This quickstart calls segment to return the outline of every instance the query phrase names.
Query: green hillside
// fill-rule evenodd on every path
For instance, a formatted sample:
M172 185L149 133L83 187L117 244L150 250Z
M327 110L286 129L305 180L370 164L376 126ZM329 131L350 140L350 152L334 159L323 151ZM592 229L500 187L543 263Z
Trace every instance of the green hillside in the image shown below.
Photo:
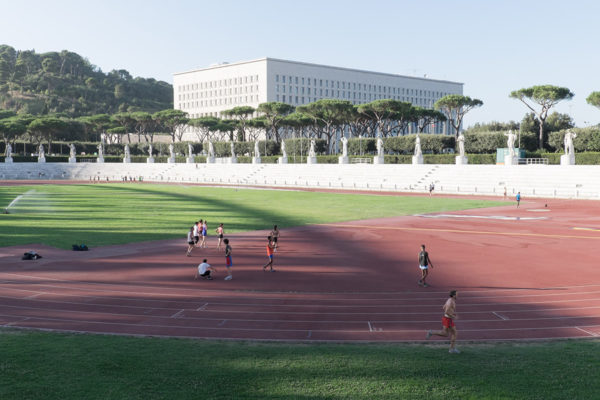
M17 50L7 45L0 45L0 109L12 110L33 115L63 113L73 117L89 115L141 110L151 112L173 108L173 90L171 84L150 78L132 77L127 70L115 70L105 73L78 54L65 50L58 52L37 53L33 50Z

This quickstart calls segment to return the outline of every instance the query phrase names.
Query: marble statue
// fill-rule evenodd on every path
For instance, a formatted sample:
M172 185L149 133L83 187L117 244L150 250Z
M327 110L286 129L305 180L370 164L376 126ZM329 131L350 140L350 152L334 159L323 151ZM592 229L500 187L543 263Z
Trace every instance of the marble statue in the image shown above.
M459 135L457 141L458 139L459 155L462 157L466 156L465 155L465 150L464 146L465 138L462 132Z
M214 148L212 142L209 141L208 148L208 157L212 158L213 156L214 158Z
M130 149L127 143L124 148L124 152L125 156L126 159L130 158Z
M285 140L281 142L281 147L282 155L284 158L287 157L286 148Z
M347 157L348 155L348 151L347 146L348 140L344 135L341 139L342 145L342 155L343 157Z
M12 146L8 143L7 143L5 151L5 157L8 159L10 159L12 155Z
M153 148L151 143L148 148L148 153L150 158L154 157L153 156Z
M378 137L376 143L377 152L377 156L381 156L380 157L384 155L383 152L384 148L383 141L380 137Z
M75 158L76 156L76 149L74 144L72 143L69 145L70 149L70 158Z
M188 144L188 157L192 157L192 155L193 149L191 144Z
M45 158L45 153L43 144L40 144L39 147L38 151L39 157L40 158Z
M415 141L415 146L414 155L417 156L422 156L421 143L419 135L417 134Z
M260 158L259 146L259 142L257 141L255 141L254 148L254 157L258 158L259 156Z
M235 145L233 141L231 142L230 143L230 147L231 157L234 158L235 158Z
M174 148L173 144L170 144L169 147L170 158L175 158Z
M565 133L564 140L564 147L565 155L574 156L575 152L574 151L574 145L573 140L576 136L576 133L571 130L569 130Z
M504 133L505 136L507 136L507 146L509 150L509 153L510 157L515 157L515 150L514 146L516 138L516 136L511 129L510 131L509 129L508 133Z
M315 147L316 143L317 142L313 139L312 138L310 142L309 157L316 157Z
M103 147L101 142L97 147L98 151L98 158L102 158L103 156Z

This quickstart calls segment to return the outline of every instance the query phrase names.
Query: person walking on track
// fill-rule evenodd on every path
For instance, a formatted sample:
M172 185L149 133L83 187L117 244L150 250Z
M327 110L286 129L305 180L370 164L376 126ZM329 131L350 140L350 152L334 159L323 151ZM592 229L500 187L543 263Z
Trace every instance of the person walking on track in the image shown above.
M442 331L435 331L429 330L426 335L426 339L430 339L431 335L446 337L450 336L450 344L449 353L457 354L461 352L456 347L457 330L454 321L457 317L456 312L456 303L457 291L452 289L449 294L449 298L443 306L444 314L442 318Z
M430 286L426 283L426 279L428 275L428 271L430 267L433 268L433 265L429 257L429 253L425 250L425 246L423 243L421 246L421 250L418 257L419 259L419 266L422 275L420 280L417 283L421 286L426 287Z

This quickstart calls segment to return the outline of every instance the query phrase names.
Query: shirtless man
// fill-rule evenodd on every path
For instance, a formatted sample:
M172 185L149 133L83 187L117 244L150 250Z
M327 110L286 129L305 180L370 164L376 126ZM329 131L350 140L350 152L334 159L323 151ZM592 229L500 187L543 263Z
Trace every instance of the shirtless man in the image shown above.
M422 275L420 280L417 282L421 286L427 287L430 286L426 283L426 279L428 275L428 271L430 267L433 268L433 265L429 257L428 253L425 249L425 245L423 243L421 246L421 251L419 254L419 266Z
M449 294L449 298L443 306L444 315L442 318L442 323L443 329L440 331L435 331L429 330L426 335L426 339L428 339L433 335L445 337L450 336L450 346L449 353L453 353L457 354L461 352L455 347L457 332L454 321L457 317L456 312L456 301L457 291L452 289Z

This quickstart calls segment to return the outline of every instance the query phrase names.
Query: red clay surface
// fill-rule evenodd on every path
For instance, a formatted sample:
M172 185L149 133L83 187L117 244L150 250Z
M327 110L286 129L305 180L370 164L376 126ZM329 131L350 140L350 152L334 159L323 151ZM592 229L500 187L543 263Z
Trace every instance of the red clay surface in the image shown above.
M473 341L584 338L600 336L600 254L595 250L600 243L600 203L591 201L555 200L525 200L517 210L513 201L502 207L444 213L436 218L412 216L283 229L279 250L275 255L275 273L263 272L260 266L266 262L266 231L229 235L233 248L234 280L225 282L224 253L216 251L216 237L209 237L208 249L195 249L192 257L185 257L186 240L152 242L95 248L88 252L72 252L35 245L0 248L0 326L114 334L170 336L198 338L300 341L422 341L427 329L440 329L441 308L450 289L457 289L459 340ZM417 256L421 242L426 244L434 265L428 289L418 286ZM219 270L213 281L193 281L195 266L205 258ZM45 257L36 261L21 261L20 254L33 248ZM481 218L497 216L504 219Z

